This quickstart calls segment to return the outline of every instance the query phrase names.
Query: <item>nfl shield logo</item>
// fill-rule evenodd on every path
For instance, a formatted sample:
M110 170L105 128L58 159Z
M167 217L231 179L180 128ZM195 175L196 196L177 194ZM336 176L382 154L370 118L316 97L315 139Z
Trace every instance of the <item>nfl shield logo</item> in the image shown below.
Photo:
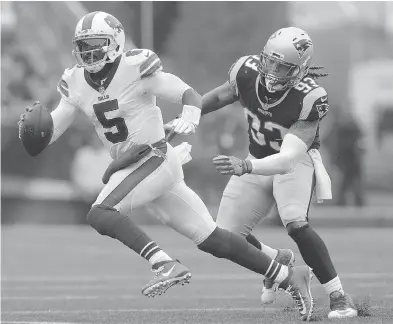
M100 87L98 88L100 89L98 89L101 94L103 94L105 92L105 88L102 86Z

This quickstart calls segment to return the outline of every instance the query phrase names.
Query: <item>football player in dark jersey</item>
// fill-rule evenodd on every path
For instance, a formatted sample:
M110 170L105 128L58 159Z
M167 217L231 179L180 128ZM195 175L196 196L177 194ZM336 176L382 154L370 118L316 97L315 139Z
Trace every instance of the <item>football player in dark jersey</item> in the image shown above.
M308 223L308 212L312 193L316 184L320 198L331 199L330 179L323 165L319 152L319 127L321 119L326 115L329 106L325 89L315 82L316 77L327 75L314 71L320 67L312 67L313 46L312 41L306 32L298 28L291 27L278 30L269 39L260 56L243 56L230 67L228 82L204 95L203 100L202 115L214 111L239 101L243 108L249 125L249 156L244 160L231 156L218 156L213 159L214 164L221 174L232 175L224 191L217 218L218 226L246 236L247 240L279 262L287 265L293 263L293 252L286 249L274 249L261 243L250 234L252 229L277 206L280 217L290 236L296 243L305 262L313 271L330 298L330 309L329 318L344 318L357 316L357 311L349 295L345 293L324 242ZM274 302L277 289L275 285L267 279L261 296L262 304Z

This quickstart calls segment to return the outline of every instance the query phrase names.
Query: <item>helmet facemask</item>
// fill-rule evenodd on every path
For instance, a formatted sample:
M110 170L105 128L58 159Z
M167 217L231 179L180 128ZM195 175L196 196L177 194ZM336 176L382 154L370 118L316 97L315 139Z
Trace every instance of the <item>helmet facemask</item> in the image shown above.
M96 73L102 70L108 61L108 52L116 48L116 43L112 35L84 35L82 36L74 37L73 42L75 48L73 53L77 61L78 67L83 67L87 72L92 73Z
M281 59L279 54L273 53L270 55L262 51L260 58L259 72L261 76L261 81L262 85L266 87L269 92L274 92L283 91L287 89L296 85L300 81L304 74L305 73L301 73L301 68L297 65L287 62Z

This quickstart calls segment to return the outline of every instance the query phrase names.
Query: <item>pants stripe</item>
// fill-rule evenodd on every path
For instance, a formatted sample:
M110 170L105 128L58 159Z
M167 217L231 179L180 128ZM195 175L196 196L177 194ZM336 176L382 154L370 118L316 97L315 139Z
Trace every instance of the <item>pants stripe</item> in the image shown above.
M163 157L153 156L125 178L104 200L101 204L113 207L119 203L141 182L149 175L154 171L163 163L165 159Z
M308 216L311 203L313 192L315 187L316 179L315 174L315 170L312 175L312 181L310 197L307 209L306 217L307 223L308 221Z

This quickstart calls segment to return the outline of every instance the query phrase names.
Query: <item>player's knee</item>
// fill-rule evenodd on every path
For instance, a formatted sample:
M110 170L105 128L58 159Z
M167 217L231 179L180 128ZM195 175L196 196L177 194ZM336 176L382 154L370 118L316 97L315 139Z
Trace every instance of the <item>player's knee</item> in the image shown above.
M115 221L112 216L112 212L117 210L111 207L99 204L93 206L88 213L86 218L89 225L95 229L99 234L111 236L111 231L114 226L113 222Z
M308 222L306 220L304 221L295 221L288 224L286 228L289 236L296 241L304 234L309 226Z
M203 242L198 245L198 249L207 253L209 253L218 258L229 258L231 248L229 232L217 227Z

